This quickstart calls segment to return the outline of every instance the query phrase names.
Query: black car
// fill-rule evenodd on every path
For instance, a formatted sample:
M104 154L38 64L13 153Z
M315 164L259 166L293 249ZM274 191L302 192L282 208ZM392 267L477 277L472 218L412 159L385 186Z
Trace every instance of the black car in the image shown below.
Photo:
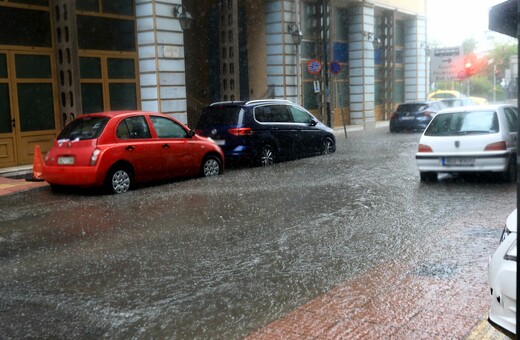
M400 132L405 130L414 131L423 131L437 112L448 107L440 101L417 101L415 102L401 103L391 117L389 124L390 132Z
M335 137L332 129L323 124L305 109L287 100L256 100L245 102L218 102L205 107L202 112L196 127L196 133L212 138L222 149L227 161L251 161L259 165L268 166L281 159L294 158L317 154L327 154L335 152Z

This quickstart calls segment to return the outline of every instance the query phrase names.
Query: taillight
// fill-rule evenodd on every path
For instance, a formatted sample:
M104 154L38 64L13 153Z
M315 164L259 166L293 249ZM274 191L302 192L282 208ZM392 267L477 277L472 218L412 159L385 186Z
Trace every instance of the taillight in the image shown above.
M95 149L92 154L91 157L90 161L90 165L93 166L96 164L98 157L101 152L101 150L99 149Z
M251 128L230 128L232 129L228 129L228 133L229 133L236 136L248 136L253 134L253 132Z
M430 146L422 144L419 144L418 148L418 152L433 152L432 148Z
M507 146L505 141L500 141L502 142L498 142L490 144L485 147L484 151L502 151L507 150Z

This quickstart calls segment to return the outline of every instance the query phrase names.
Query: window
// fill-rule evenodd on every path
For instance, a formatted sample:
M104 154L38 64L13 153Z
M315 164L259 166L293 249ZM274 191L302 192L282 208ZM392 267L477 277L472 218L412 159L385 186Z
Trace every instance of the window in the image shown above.
M292 121L291 117L288 111L286 106L280 105L269 105L265 106L261 106L254 109L254 115L256 120L260 122L267 122L272 123L276 122L281 123L287 123Z
M507 118L509 128L510 132L518 132L518 119L517 112L515 111L511 108L505 108L505 114Z
M424 135L433 136L452 136L474 134L485 134L498 132L498 120L496 112L492 111L477 111L475 112L459 112L448 114L443 114L436 116L427 129Z
M312 120L310 115L307 112L296 107L291 106L290 109L293 119L294 122L299 123L307 123L305 124L311 123Z
M159 138L187 138L188 134L186 130L181 126L175 122L169 119L162 117L152 116L151 119L153 125Z
M115 57L109 56L84 56L80 57L80 70L83 113L90 113L108 110L133 110L138 109L137 76L136 65L136 58L128 57Z
M49 11L36 10L32 10L10 7L1 7L0 14L0 21L2 24L2 28L0 31L0 45L14 45L40 47L52 47L50 16Z
M58 137L58 141L59 140L91 139L99 137L109 119L105 117L84 117L84 118L75 120L65 127Z
M127 118L121 122L116 131L116 136L121 139L136 139L151 138L150 132L144 116L139 116L137 117L133 117Z

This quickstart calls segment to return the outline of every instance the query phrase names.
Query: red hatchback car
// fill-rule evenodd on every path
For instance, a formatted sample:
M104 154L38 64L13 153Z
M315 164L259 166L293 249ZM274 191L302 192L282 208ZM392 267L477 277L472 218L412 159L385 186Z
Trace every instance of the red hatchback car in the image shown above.
M65 127L58 136L51 149L44 158L43 177L54 189L66 186L91 187L106 187L110 193L123 193L129 190L134 183L180 177L197 176L214 176L223 172L223 152L213 140L198 135L177 120L164 114L158 113L131 111L115 111L81 115Z

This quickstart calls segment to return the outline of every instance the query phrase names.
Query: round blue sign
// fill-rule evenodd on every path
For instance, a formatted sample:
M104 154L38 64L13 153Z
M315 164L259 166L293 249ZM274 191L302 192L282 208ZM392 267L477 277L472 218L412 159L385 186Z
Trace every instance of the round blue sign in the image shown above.
M308 69L308 71L312 74L318 74L321 70L321 64L319 60L313 59L314 60L310 60L307 65Z
M332 63L331 61L330 67L331 73L333 73L335 75L339 74L341 70L341 66L340 65L337 61L333 61Z

